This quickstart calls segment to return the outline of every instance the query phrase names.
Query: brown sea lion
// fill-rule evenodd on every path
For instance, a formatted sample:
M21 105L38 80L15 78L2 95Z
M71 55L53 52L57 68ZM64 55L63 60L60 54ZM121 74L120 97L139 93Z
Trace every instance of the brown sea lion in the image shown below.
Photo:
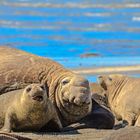
M45 126L49 121L53 121L57 124L59 129L63 128L58 117L55 109L54 106L50 100L47 96L46 90L45 87L39 84L30 84L32 85L28 85L25 89L21 90L13 91L3 94L0 97L0 127L2 127L1 131L7 132L16 131L37 131L41 130L41 128Z
M117 130L113 132L108 136L107 136L101 140L139 140L140 138L140 128L138 127L134 127L130 126L132 127L128 127Z
M92 108L90 114L89 114L80 120L75 123L72 124L68 126L63 128L62 131L70 131L80 129L88 128L103 129L112 129L114 127L115 119L114 115L111 112L107 106L106 102L105 91L100 85L101 84L95 83L90 83L90 87L92 99Z
M48 94L50 99L53 103L54 104L60 119L63 124L63 126L65 126L72 123L77 121L84 117L91 111L91 107L92 105L89 84L88 80L78 75L67 69L66 69L61 65L49 59L30 54L23 51L12 48L4 47L0 47L0 94L9 91L22 88L32 83L44 83L48 88Z
M91 114L89 114L77 122L72 124L68 126L63 128L62 131L70 131L80 129L88 128L103 129L112 129L114 126L115 120L114 116L111 112L107 106L107 103L105 95L104 90L100 85L101 84L95 83L90 83L91 94L92 98L92 109L90 113Z
M116 116L116 117L118 120L122 120L130 125L133 125L140 126L140 88L140 80L139 78L129 77L125 75L117 74L114 74L110 75L105 75L99 76L99 82L102 87L106 90L106 94L108 101L109 106Z

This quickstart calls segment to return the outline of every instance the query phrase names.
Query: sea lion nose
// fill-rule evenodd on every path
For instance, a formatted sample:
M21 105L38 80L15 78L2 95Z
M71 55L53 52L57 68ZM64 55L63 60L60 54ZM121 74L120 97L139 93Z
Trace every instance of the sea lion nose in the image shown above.
M91 103L91 97L90 90L87 88L81 88L79 92L76 92L80 94L77 94L77 96L74 101L75 104L80 105L87 105Z
M91 96L90 89L88 88L82 88L81 92L82 90L81 95L81 103L84 104L90 104L91 100Z
M82 88L81 91L81 93L86 94L90 93L89 92L89 89L87 88Z
M85 98L83 98L82 103L85 104L90 104L91 100L91 96L85 96Z

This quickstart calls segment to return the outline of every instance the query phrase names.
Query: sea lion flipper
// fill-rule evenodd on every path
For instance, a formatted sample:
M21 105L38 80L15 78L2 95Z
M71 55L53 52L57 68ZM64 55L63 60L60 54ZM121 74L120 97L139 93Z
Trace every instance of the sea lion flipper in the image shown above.
M51 120L39 130L42 132L60 132L62 128L61 121L59 124L59 121L57 122L52 119L53 120Z
M62 125L57 115L58 114L54 115L54 117L50 122L50 126L52 126L54 132L55 131L61 131L62 127ZM48 124L47 123L47 125L48 125Z
M1 129L2 132L8 132L6 133L11 132L12 128L13 124L14 126L14 121L13 116L15 116L13 113L13 108L9 107L6 113L5 118L4 125Z
M75 123L61 129L63 130L60 130L64 132L69 131L73 131L74 130L86 128L86 124L85 123L81 123L77 122L78 123Z
M127 122L127 125L131 125L130 126L135 124L135 122L136 118L135 120L136 116L134 113L128 111L127 110L124 114L123 118L125 119L122 121L126 122L125 125Z
M62 130L62 125L56 113L56 115L54 119L53 117L52 122L54 122L60 131L61 128Z

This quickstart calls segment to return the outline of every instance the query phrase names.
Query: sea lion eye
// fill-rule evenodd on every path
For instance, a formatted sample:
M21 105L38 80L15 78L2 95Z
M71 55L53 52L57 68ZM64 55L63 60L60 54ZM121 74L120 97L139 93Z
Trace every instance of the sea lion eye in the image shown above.
M112 81L112 78L110 77L107 78L109 79L107 80Z
M29 87L25 90L28 92L32 91L31 90L31 87Z
M98 78L101 79L104 77L101 75L99 75Z
M62 81L62 85L65 85L69 83L69 80L67 79L63 79Z

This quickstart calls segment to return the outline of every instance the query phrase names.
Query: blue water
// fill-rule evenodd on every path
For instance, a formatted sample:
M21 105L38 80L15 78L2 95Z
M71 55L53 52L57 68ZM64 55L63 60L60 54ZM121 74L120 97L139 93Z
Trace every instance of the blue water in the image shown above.
M41 56L48 57L59 62L68 68L87 67L105 66L116 65L131 65L140 64L140 1L138 0L73 0L69 1L63 0L38 0L0 0L0 45L6 45L24 50ZM98 55L98 57L84 58L81 59L80 55L86 53L93 53ZM92 76L88 76L88 79L92 79Z

